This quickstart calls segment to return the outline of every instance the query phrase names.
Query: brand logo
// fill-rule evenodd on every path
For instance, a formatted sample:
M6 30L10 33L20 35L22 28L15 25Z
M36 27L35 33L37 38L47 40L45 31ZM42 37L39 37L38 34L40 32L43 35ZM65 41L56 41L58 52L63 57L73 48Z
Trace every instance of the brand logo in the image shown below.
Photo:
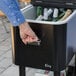
M51 68L51 65L45 64L45 67Z

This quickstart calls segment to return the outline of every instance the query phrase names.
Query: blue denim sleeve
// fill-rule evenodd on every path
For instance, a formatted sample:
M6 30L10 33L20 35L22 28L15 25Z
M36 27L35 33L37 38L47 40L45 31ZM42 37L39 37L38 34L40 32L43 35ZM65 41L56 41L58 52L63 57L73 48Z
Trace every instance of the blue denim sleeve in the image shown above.
M26 21L25 20L25 19L23 15L22 16L22 12L21 12L17 2L17 0L0 0L0 10L2 10L5 14L9 20L12 24L14 26L18 26Z

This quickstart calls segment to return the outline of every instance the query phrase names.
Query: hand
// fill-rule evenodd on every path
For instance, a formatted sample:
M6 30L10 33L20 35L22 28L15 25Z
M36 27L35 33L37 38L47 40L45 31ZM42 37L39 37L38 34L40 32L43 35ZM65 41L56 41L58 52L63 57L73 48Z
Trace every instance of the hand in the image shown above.
M20 36L22 40L25 44L32 42L34 42L38 40L38 37L36 35L30 27L28 23L26 22L24 23L19 26L20 34Z

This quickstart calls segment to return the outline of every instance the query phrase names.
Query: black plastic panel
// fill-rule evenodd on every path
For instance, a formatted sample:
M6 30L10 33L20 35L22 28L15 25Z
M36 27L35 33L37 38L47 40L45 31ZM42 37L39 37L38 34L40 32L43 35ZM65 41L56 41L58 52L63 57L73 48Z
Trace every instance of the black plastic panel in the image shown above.
M41 42L40 46L29 45L25 45L21 40L19 34L19 29L15 27L14 33L15 41L15 46L16 44L15 49L15 64L18 65L24 66L26 67L30 67L42 69L49 70L57 71L65 69L66 65L66 24L62 25L58 26L60 25L55 26L51 25L46 25L31 23L31 25L30 23L31 27L34 31L41 41Z
M43 6L48 7L52 7L65 8L76 8L76 0L32 0L32 2L31 3L36 6Z

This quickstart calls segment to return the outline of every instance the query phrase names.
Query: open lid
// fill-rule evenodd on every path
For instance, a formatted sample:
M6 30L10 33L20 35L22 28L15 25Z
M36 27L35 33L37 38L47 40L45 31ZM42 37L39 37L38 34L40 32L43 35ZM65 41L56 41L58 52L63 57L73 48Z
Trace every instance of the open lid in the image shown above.
M52 7L65 8L76 8L76 0L31 0L31 3L36 6L41 6Z

